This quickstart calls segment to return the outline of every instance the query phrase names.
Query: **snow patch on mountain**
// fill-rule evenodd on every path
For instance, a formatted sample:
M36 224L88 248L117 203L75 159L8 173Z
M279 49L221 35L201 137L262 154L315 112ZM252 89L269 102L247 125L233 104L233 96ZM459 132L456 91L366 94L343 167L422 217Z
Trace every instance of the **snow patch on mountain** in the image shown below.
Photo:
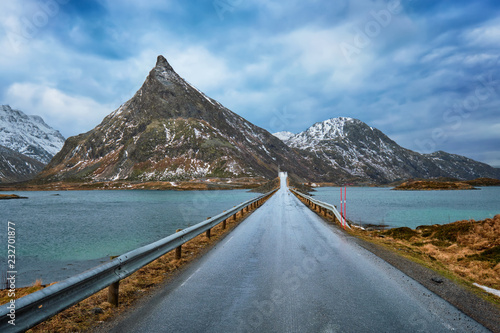
M361 123L361 121L347 117L339 117L326 120L325 121L316 123L303 132L297 134L289 138L285 141L290 147L305 149L314 148L323 141L328 140L334 140L345 137L345 133L344 129L347 124L352 124Z
M273 135L284 142L285 142L295 135L296 134L288 131L280 131L282 132L273 133Z

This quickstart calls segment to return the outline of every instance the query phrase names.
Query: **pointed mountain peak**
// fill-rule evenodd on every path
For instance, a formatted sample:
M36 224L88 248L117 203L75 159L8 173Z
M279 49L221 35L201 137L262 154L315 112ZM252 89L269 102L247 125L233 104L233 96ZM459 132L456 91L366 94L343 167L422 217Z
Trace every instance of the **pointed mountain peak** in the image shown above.
M170 64L169 64L167 60L164 56L160 55L157 58L157 62L155 68L170 71L174 71Z

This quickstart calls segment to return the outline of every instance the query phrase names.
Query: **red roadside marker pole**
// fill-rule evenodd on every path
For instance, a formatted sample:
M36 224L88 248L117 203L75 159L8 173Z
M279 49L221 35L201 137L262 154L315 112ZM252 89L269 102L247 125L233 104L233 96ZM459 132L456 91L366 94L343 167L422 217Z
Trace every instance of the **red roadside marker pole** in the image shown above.
M345 223L347 223L346 220L346 215L347 217L346 210L346 205L347 191L347 187L345 187L344 198L344 217ZM344 227L345 229L345 224Z
M344 225L343 220L343 198L342 194L343 196L342 186L340 189L340 211L341 220L340 222L342 227Z

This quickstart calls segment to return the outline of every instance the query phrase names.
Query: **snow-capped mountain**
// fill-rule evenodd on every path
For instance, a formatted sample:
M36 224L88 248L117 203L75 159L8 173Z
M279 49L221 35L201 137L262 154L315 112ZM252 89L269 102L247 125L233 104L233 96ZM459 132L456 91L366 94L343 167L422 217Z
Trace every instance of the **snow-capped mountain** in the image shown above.
M46 164L51 160L53 156L59 152L63 145L65 140L62 135L51 127L47 125L41 117L33 115L27 115L18 110L14 110L8 105L2 105L0 108L0 145L11 149L17 152Z
M10 183L24 181L33 178L36 174L42 170L45 164L41 162L26 156L4 146L0 146L0 183Z
M156 65L150 72L142 86L132 98L105 118L100 125L87 133L68 138L64 146L39 176L41 181L67 180L90 181L119 180L169 180L205 177L230 177L253 176L276 177L278 165L289 166L288 172L304 178L318 176L321 171L306 159L265 130L254 125L231 111L213 99L208 97L179 76L163 56L159 56Z
M280 131L282 132L273 133L274 136L285 142L286 141L295 135L294 133L287 131Z
M498 178L500 174L499 170L487 165L462 156L450 154L441 151L430 154L421 154L402 147L388 137L378 129L371 127L359 120L346 117L339 117L316 123L305 131L284 139L284 142L291 147L307 151L329 164L331 168L344 171L353 176L378 182L385 183L400 179L413 178L452 177L462 179L471 179L479 177L489 177Z

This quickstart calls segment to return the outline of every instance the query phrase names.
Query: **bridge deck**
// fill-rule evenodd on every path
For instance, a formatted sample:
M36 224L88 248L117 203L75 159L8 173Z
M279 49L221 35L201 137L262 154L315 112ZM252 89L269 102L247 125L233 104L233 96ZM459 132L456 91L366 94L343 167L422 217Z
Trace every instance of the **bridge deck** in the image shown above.
M454 329L458 332L486 331L483 327L431 292L401 272L369 252L359 247L340 231L328 225L296 199L286 188L286 178L282 175L282 188L259 209L249 217L212 251L182 274L144 305L132 313L114 328L114 332L340 332L447 332Z

